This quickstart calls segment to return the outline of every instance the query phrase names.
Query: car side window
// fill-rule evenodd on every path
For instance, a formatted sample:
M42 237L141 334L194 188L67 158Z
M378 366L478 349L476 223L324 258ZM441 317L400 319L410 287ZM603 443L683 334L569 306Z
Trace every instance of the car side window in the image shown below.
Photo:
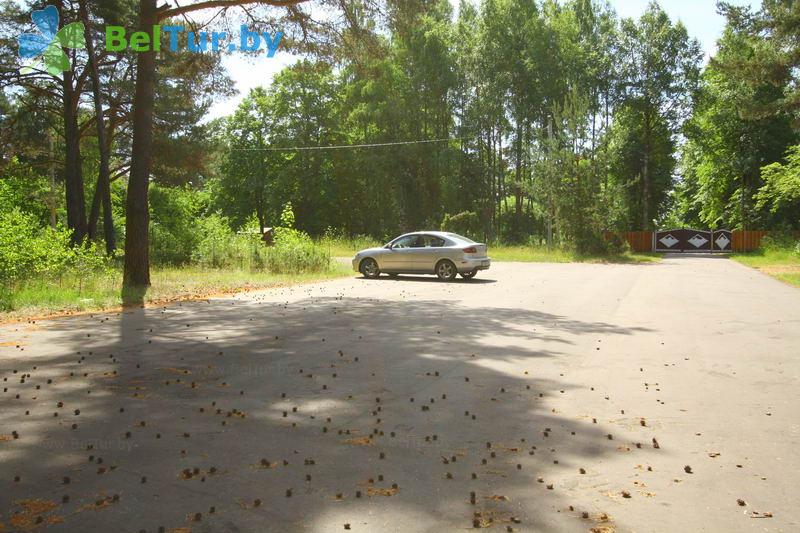
M424 243L424 247L440 247L444 246L444 240L438 237L429 235L425 235L423 238Z
M413 247L418 237L414 235L409 235L411 236L406 236L399 239L393 243L392 248L395 249L404 249Z

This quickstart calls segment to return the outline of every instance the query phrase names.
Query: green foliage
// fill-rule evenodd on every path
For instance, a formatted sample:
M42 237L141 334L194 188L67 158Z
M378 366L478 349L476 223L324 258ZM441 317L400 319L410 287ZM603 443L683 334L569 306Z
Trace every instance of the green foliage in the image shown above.
M756 14L727 4L720 5L727 17L727 25L719 44L719 50L704 73L702 87L694 109L694 114L686 129L687 142L682 155L683 178L675 193L675 217L687 224L715 227L771 229L786 225L800 227L796 197L792 196L791 180L781 161L788 150L798 142L797 99L797 70L786 67L797 60L797 42L792 37L796 32L787 32L789 20L786 3L766 0L762 11Z
M294 274L326 271L330 265L329 256L325 250L315 245L308 235L292 227L295 223L291 201L285 205L281 215L282 227L277 227L275 245L269 249L262 243L260 231L251 218L249 222L245 220L241 230L235 233L228 219L218 214L203 216L208 203L207 195L188 188L178 188L153 185L152 192L151 244L154 261L158 264L180 265L191 262L207 268L226 269L265 270L278 274Z
M252 228L235 233L231 230L228 220L216 213L201 220L197 229L200 240L191 257L195 263L207 268L229 269L233 268L254 271L265 270L275 274L294 274L324 272L330 268L330 256L326 249L315 244L307 234L289 227L276 228L275 245L270 247L264 245L259 231ZM291 207L287 206L283 213L291 213ZM287 215L285 219L289 223L291 218Z
M300 152L264 150L269 147L294 146L321 146L341 143L336 122L340 96L337 90L337 81L328 63L304 60L276 74L269 92L262 88L252 90L227 121L224 143L229 145L224 156L213 206L238 226L254 214L262 227L278 226L285 203L292 202L297 228L320 235L329 224L341 225L348 213L336 201L346 202L346 198L338 197L334 187L337 182L342 189L345 175L337 175L338 169L347 170L346 165L338 165L342 153L314 150Z
M7 210L17 208L24 212L35 215L38 225L45 225L49 220L49 210L48 205L56 206L59 198L57 196L59 192L51 193L49 180L37 173L28 165L20 162L16 157L9 162L5 164L0 172L0 206Z
M462 4L453 23L451 3L441 0L424 4L392 3L386 14L388 33L361 35L370 45L348 49L337 72L321 61L303 60L279 73L269 88L252 90L227 123L225 158L215 206L236 225L255 213L261 226L275 226L287 201L293 204L297 228L318 237L331 225L346 235L365 234L378 239L404 231L440 227L446 218L473 212L464 233L523 243L532 235L548 235L550 239L592 249L604 245L603 229L651 227L668 206L675 164L674 152L679 128L686 117L697 81L701 56L699 45L654 2L640 20L619 20L608 6L588 0L572 0L560 3L531 0L501 0ZM350 150L271 150L276 147L390 143L399 141L441 139L457 136L459 141L384 146ZM569 114L569 121L556 117L556 113Z
M728 68L728 64L737 64L741 59L753 55L758 41L730 24L719 43L719 52L704 73L702 87L694 109L694 115L685 130L688 141L683 151L683 179L676 190L676 215L687 224L729 228L752 227L768 228L786 223L788 212L775 210L771 212L767 204L775 204L765 196L759 201L759 191L764 185L764 174L761 168L780 161L788 147L797 140L787 116L775 115L751 116L741 111L748 106L766 106L782 97L781 89L763 80L759 85L748 82L744 71Z
M609 199L618 195L613 187L599 171L604 162L604 153L593 149L590 139L592 134L586 119L590 105L589 99L574 90L561 104L553 107L553 122L544 152L544 156L537 166L540 177L537 187L540 195L545 199L548 217L561 244L573 247L578 254L591 255L602 255L610 252L608 244L603 235L611 216ZM555 240L551 236L550 245Z
M612 226L627 230L634 228L651 229L659 215L668 207L669 193L673 186L673 176L676 165L674 154L675 142L669 126L663 118L657 115L646 120L641 112L633 108L625 107L617 111L608 137L610 174L611 182L618 188L620 195L618 209L612 221ZM644 194L645 184L645 156L647 160L647 195Z
M0 213L0 309L12 308L17 287L33 279L38 279L51 281L65 275L74 274L90 276L95 273L105 271L109 266L109 259L104 255L99 246L92 244L72 246L70 237L71 232L62 226L55 229L40 226L37 217L15 208Z
M527 203L518 210L516 203L517 200L515 196L507 196L499 205L495 218L497 229L496 228L495 240L509 244L518 244L526 242L540 225L536 225L536 214L533 212L531 204Z
M227 220L216 213L199 220L195 229L198 240L197 246L192 252L191 257L193 262L205 268L229 269L231 268L253 270L258 270L261 264L259 260L259 248L264 246L258 239L258 234L235 234L231 229Z
M151 257L154 263L176 265L185 264L190 260L200 238L200 234L197 227L200 216L204 211L208 202L205 194L187 187L169 187L152 184L150 190L150 203L151 209L150 232Z
M283 209L280 218L281 228L295 228L295 218L291 202L287 202Z
M768 207L772 213L784 212L794 226L800 225L800 145L789 148L784 163L774 163L762 168L762 177L764 184L759 190L756 197L758 207Z
M762 239L760 249L765 252L787 251L796 252L800 251L800 240L797 235L797 234L790 231L774 231Z
M753 98L741 102L741 113L746 119L757 120L768 117L787 116L792 118L795 128L800 127L800 42L797 38L798 30L798 6L796 2L784 0L762 0L761 9L755 13L748 7L735 6L726 2L719 5L726 16L729 31L751 43L745 53L715 59L715 63L731 77L739 80L751 90L757 90L765 86L779 89L777 94L767 100Z
M481 240L481 225L479 217L476 213L469 211L464 211L454 215L445 214L444 218L441 224L440 229L444 231L456 233L474 239Z
M623 19L620 32L621 63L619 78L615 81L623 99L614 116L612 143L612 163L616 182L626 195L624 224L627 229L653 229L667 206L668 193L673 185L675 137L690 114L692 101L698 86L702 56L699 43L688 36L686 29L681 22L673 24L664 10L653 1L639 21Z
M327 270L330 264L330 257L327 250L316 245L308 235L303 232L287 227L276 228L275 246L267 248L266 259L266 268L271 272L280 274L291 273L300 273L319 272Z

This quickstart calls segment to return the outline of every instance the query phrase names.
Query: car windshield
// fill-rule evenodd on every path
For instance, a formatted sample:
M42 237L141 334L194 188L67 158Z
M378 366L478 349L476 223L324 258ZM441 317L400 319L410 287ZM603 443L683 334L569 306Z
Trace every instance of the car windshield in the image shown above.
M447 235L453 239L457 239L464 242L472 244L476 243L476 242L468 238L458 234L452 233L448 233Z

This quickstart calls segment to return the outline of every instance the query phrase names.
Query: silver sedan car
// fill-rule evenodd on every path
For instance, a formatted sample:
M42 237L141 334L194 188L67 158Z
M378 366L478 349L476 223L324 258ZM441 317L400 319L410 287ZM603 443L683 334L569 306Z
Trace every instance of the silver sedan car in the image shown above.
M491 261L487 254L487 246L455 233L432 231L424 231L401 235L382 247L367 249L357 252L352 261L353 268L367 278L376 278L383 272L393 276L403 273L412 274L435 274L442 280L451 281L459 274L466 279L472 279L478 271L490 268Z

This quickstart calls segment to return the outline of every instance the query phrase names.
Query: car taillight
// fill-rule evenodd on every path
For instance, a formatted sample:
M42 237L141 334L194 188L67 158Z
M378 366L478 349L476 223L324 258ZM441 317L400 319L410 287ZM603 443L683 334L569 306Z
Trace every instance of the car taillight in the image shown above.
M465 253L477 253L477 251L476 247L466 247L468 248L464 248L463 251Z

